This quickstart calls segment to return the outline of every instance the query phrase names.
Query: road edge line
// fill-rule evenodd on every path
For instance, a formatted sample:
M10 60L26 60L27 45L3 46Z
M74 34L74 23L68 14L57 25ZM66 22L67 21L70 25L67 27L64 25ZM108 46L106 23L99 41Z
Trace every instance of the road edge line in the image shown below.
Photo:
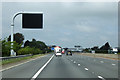
M30 62L39 58L45 57L46 55L45 56L41 56L35 59L32 59L28 61L15 65L4 69L0 70L0 72L2 72L6 70L11 69L11 68L19 66L26 63Z
M43 70L50 62L53 58L54 56L54 55L41 67L37 72L36 74L35 72L35 74L32 78L31 80L35 80L36 77L37 79L37 77Z

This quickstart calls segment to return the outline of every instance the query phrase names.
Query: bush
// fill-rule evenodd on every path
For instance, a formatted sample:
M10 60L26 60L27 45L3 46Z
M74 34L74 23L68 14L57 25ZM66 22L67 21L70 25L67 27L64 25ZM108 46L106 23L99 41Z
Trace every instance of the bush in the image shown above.
M10 56L11 44L12 43L10 41L6 41L4 38L4 40L0 40L0 42L2 45L2 56ZM13 49L16 53L21 47L22 43L20 44L19 44L15 41L12 42L13 44Z
M18 55L33 54L33 55L38 54L42 54L42 51L40 49L36 48L31 48L27 46L28 47L22 48L19 50L18 51Z
M19 49L17 54L19 55L28 54L29 48L27 47L25 48L23 48Z
M96 53L108 53L108 50L95 50Z
M6 40L2 40L2 56L10 56L11 43L12 42L6 42Z
M47 49L47 53L52 52L51 49Z
M33 55L38 54L42 54L43 52L43 51L37 48L32 48L33 50L32 49L33 53L32 51Z

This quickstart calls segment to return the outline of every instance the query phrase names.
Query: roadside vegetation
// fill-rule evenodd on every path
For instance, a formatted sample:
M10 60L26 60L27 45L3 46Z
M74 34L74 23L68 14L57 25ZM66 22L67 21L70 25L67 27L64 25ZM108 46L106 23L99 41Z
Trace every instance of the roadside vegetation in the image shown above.
M25 55L30 54L34 55L39 54L43 54L51 52L51 48L50 50L49 48L45 43L41 41L36 41L35 39L31 39L33 40L31 41L28 40L24 42L24 35L20 33L17 33L15 34L14 35L13 48L11 48L11 36L9 36L9 37L2 40L0 38L0 43L2 46L1 45L2 49L1 47L2 51L2 57L10 56L10 50L13 49L15 51L16 55Z
M111 54L116 53L112 51L112 48L108 42L106 42L103 46L99 47L100 46L95 46L91 48L87 48L83 49L83 52L86 53L92 53L90 52L95 51L95 53L100 54ZM119 50L120 50L118 47L118 52L119 54Z

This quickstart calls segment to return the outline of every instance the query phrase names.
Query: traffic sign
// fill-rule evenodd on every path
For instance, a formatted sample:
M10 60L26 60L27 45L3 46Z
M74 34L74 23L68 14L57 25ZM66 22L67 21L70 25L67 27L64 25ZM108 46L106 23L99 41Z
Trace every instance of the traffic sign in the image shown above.
M54 50L53 46L51 49L52 50Z

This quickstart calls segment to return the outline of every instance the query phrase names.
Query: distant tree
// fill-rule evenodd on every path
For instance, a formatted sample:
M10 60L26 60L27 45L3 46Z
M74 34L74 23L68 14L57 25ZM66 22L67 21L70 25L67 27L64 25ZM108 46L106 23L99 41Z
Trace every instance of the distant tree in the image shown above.
M101 50L107 50L111 49L111 48L108 42L106 44L105 42L105 46L104 44L100 49Z
M37 41L33 38L32 41L33 42Z
M99 47L97 46L92 47L94 48L90 48L93 50L99 50Z
M106 44L105 42L105 46L104 44L101 48L100 46L99 52L102 53L108 53L108 50L112 49L111 48L108 42Z
M56 47L56 45L52 45L52 47Z
M48 47L46 45L44 42L40 41L36 41L36 47L41 49L42 50L43 50Z
M23 42L24 38L23 34L19 33L15 33L17 34L14 34L14 41L15 41L19 44L21 44ZM9 41L11 41L11 35L9 35L8 40Z
M24 48L25 47L30 45L30 42L27 40L24 44Z
M37 41L34 39L31 40L33 41L28 41L28 40L25 42L24 47L28 46L32 48L38 48L44 52L47 50L47 47L45 43L41 41Z
M83 49L83 52L90 52L91 49L90 48L87 48Z

